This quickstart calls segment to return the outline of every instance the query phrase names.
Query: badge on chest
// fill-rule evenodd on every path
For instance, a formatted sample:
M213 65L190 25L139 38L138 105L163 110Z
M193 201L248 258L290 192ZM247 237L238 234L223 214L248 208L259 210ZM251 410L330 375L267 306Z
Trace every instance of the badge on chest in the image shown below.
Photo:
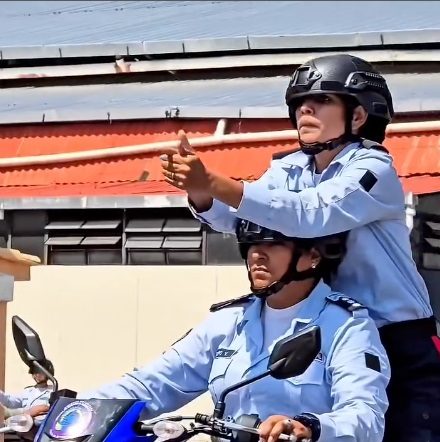
M321 363L325 363L325 357L323 353L321 352L319 352L315 358L315 359L313 360Z
M233 355L237 353L237 350L219 348L216 352L215 357L216 359L223 358L231 358Z

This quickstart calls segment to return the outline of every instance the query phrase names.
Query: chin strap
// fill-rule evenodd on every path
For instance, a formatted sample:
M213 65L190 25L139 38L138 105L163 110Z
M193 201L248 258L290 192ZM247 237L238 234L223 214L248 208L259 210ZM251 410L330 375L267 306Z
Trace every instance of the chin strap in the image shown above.
M251 283L251 288L250 286L251 291L257 298L264 299L280 291L286 284L286 283L281 281L276 281L272 283L268 286L260 289L256 289L253 285L252 280Z
M308 155L316 155L320 153L325 150L331 151L345 144L350 143L357 142L361 141L361 138L355 135L346 133L339 137L328 141L323 143L315 142L317 143L304 143L299 137L299 144L302 151L303 152Z
M361 141L361 137L352 133L352 122L354 110L357 104L346 101L346 109L345 126L344 133L340 136L322 143L318 142L314 143L304 143L299 136L299 144L301 149L305 154L314 156L320 153L325 150L330 151L348 143L359 142ZM295 122L296 125L296 119Z
M290 264L286 272L280 280L276 281L265 287L260 289L255 288L252 279L251 273L248 265L246 261L248 273L248 278L250 282L250 289L253 295L261 299L265 299L270 296L278 292L286 285L294 281L301 281L312 278L317 278L319 275L319 265L315 268L310 268L304 271L297 271L297 267L299 260L302 255L302 250L298 248L295 248Z

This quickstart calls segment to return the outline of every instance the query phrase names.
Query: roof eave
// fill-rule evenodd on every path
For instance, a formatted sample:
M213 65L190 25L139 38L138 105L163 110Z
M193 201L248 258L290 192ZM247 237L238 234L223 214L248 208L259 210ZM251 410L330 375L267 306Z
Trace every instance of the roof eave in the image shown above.
M359 48L378 47L384 49L398 46L407 48L416 45L437 44L440 40L440 29L424 29L422 30L411 30L353 33L301 35L243 36L220 38L192 39L160 41L146 41L110 43L76 44L33 46L6 46L0 47L2 60L39 59L43 58L48 59L120 56L159 55L185 55L197 54L246 52L284 50L300 51L313 50Z

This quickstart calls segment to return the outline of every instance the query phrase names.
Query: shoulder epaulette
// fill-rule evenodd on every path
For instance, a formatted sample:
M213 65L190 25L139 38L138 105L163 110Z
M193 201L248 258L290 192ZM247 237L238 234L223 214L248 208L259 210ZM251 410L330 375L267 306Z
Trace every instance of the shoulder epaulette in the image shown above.
M187 336L189 335L189 334L192 330L192 328L190 329L186 332L179 338L171 344L171 346L175 345L177 343L182 340Z
M374 141L366 139L362 139L361 146L368 149L373 149L381 151L387 153L389 153L389 151L382 145Z
M296 149L285 150L285 151L276 152L272 154L272 160L278 160L283 158L288 155L289 155L298 151L298 148L294 148Z
M355 300L354 299L344 295L338 294L332 294L328 296L327 295L326 299L335 304L351 312L356 311L354 310L364 309L365 307L360 303Z
M255 296L252 294L248 294L243 296L242 296L213 304L210 308L210 312L215 312L224 308L229 307L236 306L240 304L244 304L251 301L251 299Z

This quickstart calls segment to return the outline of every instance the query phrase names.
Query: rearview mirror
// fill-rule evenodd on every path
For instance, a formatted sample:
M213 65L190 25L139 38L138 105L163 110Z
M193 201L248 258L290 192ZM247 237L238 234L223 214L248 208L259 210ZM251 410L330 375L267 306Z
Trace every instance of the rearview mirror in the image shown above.
M221 394L215 406L213 417L214 419L222 418L225 410L225 398L231 392L270 375L277 379L284 379L302 374L312 362L319 352L321 347L321 338L319 326L313 326L287 337L277 342L270 356L267 371L253 377L245 379L224 389Z
M26 365L30 368L34 366L34 361L40 364L44 364L46 360L44 351L38 335L27 323L18 316L12 316L12 332L16 347L21 358Z
M18 415L13 415L4 421L5 426L0 428L0 433L7 433L12 431L18 433L26 433L30 431L34 424L33 418L29 415L25 414L20 414Z
M284 379L301 375L309 366L317 356L321 348L321 336L319 326L313 326L278 341L274 347L269 359L268 368L272 377L279 379Z

